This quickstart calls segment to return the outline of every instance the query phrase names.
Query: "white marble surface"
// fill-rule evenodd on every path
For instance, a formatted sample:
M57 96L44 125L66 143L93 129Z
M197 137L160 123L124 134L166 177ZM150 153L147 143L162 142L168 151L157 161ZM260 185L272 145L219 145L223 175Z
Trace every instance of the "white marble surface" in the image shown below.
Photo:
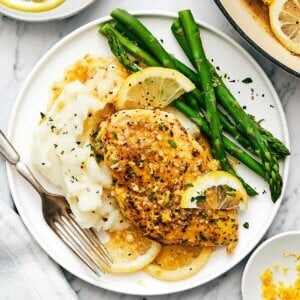
M0 113L0 128L6 131L10 113L18 92L26 77L34 65L51 46L74 29L94 19L107 15L113 8L122 7L131 10L138 10L149 9L176 12L180 9L191 8L197 18L210 24L220 29L235 39L253 55L269 76L275 87L280 97L286 113L291 137L291 170L288 185L281 208L266 237L271 236L277 233L292 230L300 230L300 201L300 128L299 124L300 102L300 81L273 65L252 49L242 39L234 30L220 12L212 0L203 0L199 1L193 0L170 0L166 1L158 0L97 0L93 5L78 15L65 20L46 23L34 24L19 22L0 15ZM145 297L149 299L199 299L234 300L241 299L240 287L242 272L247 259L224 275L208 284L185 292L162 297ZM78 295L79 299L111 299L141 299L144 297L136 297L117 294L94 287L66 273L67 278ZM3 168L0 172L1 188L6 188L6 180Z

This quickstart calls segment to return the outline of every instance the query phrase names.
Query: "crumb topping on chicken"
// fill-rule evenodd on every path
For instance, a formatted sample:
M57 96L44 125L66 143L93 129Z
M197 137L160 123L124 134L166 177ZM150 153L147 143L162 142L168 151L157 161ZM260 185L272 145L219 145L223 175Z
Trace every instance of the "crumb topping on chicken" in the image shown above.
M163 244L186 244L194 246L211 246L228 245L228 249L233 249L238 237L237 210L214 210L207 205L200 209L184 209L180 208L181 195L197 177L204 173L218 169L218 162L212 158L207 141L202 136L197 142L193 137L189 136L184 128L174 115L160 110L148 110L138 109L120 111L112 115L109 120L102 123L95 144L96 152L103 157L106 164L110 167L113 177L113 185L112 192L119 204L122 212L130 221L141 229L146 236Z

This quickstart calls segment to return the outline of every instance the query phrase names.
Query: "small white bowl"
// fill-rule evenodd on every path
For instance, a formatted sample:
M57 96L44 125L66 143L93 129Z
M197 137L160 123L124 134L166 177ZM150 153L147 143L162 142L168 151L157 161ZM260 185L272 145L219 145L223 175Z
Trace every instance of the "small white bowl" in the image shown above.
M62 4L53 9L43 12L25 12L10 8L0 3L0 13L12 18L19 20L31 22L44 22L52 20L63 19L69 17L78 13L85 8L94 2L96 0L65 0Z
M279 280L287 284L291 284L295 279L295 267L297 263L294 257L284 257L283 253L289 253L300 254L300 231L292 231L277 235L267 240L258 247L253 253L248 261L243 273L242 284L242 294L243 300L248 300L261 299L261 291L262 293L260 276L266 268L274 269L274 265L278 264L279 268L274 273L274 279L276 282ZM282 269L282 268L286 267L290 268L286 275L283 274Z

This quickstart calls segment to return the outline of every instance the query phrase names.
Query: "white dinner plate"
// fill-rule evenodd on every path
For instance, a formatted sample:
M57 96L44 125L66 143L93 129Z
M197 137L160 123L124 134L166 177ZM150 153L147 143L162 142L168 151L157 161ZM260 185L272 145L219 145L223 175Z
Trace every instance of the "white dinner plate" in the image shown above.
M10 8L0 3L0 13L12 18L19 20L31 22L43 22L52 20L63 19L69 17L78 13L85 8L94 2L96 0L65 0L62 4L53 9L43 12L25 12Z
M300 254L300 231L291 231L293 232L288 232L277 235L267 240L258 247L251 256L244 270L242 281L242 290L243 300L261 299L261 291L262 293L260 277L266 268L273 270L274 278L275 282L281 281L288 285L292 283L296 280L296 265L300 263L293 256L285 257L283 253ZM283 271L282 273L282 268L290 268L286 275ZM274 270L274 265L278 263L278 270Z
M240 238L238 245L233 255L227 255L224 247L217 249L213 254L211 259L203 269L191 278L176 282L169 282L161 281L151 277L143 272L125 275L118 275L106 274L100 278L91 273L69 250L50 229L43 220L39 196L35 192L12 168L8 166L8 174L11 191L17 208L26 226L43 249L58 263L73 274L90 283L106 289L124 293L145 295L164 294L181 291L203 284L219 276L229 270L244 258L255 246L263 236L273 220L281 203L282 197L274 204L271 200L267 184L251 171L240 165L238 165L239 172L252 186L256 187L260 195L251 199L248 210L239 213L240 228L239 232ZM102 56L112 56L105 38L98 34L98 24L108 21L110 17L105 17L91 22L68 35L47 52L43 58L39 61L27 79L19 95L10 121L9 132L9 138L21 154L23 160L31 166L30 156L33 133L40 116L40 112L45 110L51 85L64 71L67 66L88 53L92 53ZM206 24L200 22L203 41L208 57L232 80L236 80L251 77L254 83L248 84L240 82L228 82L230 89L247 108L248 112L256 116L257 120L264 119L264 126L269 129L289 147L288 131L283 109L276 93L269 80L258 65L249 54L233 41L222 33ZM165 47L180 59L187 61L172 35L170 28L175 15L161 12L138 12L139 17L163 43ZM285 188L288 173L289 159L280 165ZM33 172L50 191L59 192L56 188L36 172ZM243 227L244 222L250 222L249 230Z

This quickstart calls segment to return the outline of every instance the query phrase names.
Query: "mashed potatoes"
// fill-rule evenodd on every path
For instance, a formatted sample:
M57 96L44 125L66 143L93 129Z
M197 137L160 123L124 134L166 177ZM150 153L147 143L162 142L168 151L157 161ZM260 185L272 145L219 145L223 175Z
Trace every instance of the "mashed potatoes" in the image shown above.
M95 157L93 147L90 141L106 111L108 103L112 103L121 83L128 74L116 60L87 56L68 69L63 79L55 84L47 113L42 115L42 119L35 132L32 150L32 159L37 169L55 185L60 187L66 197L77 220L82 227L93 227L97 229L112 230L126 228L128 224L124 219L117 208L115 199L110 196L109 190L112 180L109 168L101 161L101 157Z

